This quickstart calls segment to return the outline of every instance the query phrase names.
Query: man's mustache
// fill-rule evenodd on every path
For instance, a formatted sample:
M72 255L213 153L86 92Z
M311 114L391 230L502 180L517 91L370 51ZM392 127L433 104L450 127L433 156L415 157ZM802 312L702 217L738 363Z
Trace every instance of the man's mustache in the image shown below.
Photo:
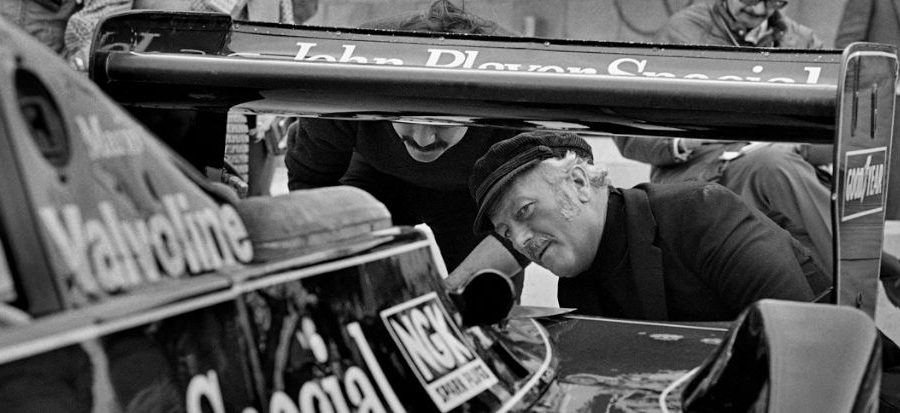
M406 144L418 150L418 151L427 152L433 151L446 148L448 145L445 141L437 140L431 144L424 146L420 146L413 138L406 136L401 136L401 140Z
M533 261L538 260L541 252L546 246L550 240L547 236L536 236L526 241L523 246L523 250L524 255Z

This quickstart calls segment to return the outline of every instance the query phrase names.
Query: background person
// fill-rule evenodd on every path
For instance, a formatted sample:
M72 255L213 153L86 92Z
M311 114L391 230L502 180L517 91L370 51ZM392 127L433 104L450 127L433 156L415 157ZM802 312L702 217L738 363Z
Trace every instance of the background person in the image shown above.
M590 145L574 134L561 132L527 132L493 146L475 165L469 188L479 207L474 229L480 232L492 231L508 240L518 252L560 277L558 291L560 306L577 308L584 314L636 319L696 321L732 320L750 303L763 298L812 301L828 290L832 282L815 264L807 250L786 232L759 212L743 203L734 193L716 184L688 183L665 185L643 184L627 190L607 185L606 172L593 165Z
M187 0L78 0L80 7L70 18L65 29L65 56L72 66L79 70L87 70L89 62L89 55L94 29L102 18L121 12L136 9L226 13L237 19L255 21L261 21L296 24L306 21L317 10L318 0L257 0L235 1ZM221 8L228 5L232 6L228 9Z
M0 4L0 16L21 28L57 53L62 54L65 48L64 36L67 23L71 15L77 11L79 7L76 0L2 0Z
M825 174L817 168L832 161L832 145L820 145L710 141L673 138L615 137L614 141L624 157L651 164L651 182L664 183L688 181L717 182L734 191L748 203L762 211L812 251L819 265L831 277L833 257L830 199L830 188L822 183ZM746 46L819 49L823 47L822 41L808 28L790 19L780 11L787 2L782 0L720 0L710 3L697 3L674 14L656 37L656 41L664 43L733 46ZM882 258L881 278L900 279L900 264L895 257L885 253Z
M781 10L787 4L787 0L717 0L712 2L697 2L671 16L664 27L657 33L654 41L658 43L739 46L771 47L809 49L819 49L825 46L811 29L788 18Z

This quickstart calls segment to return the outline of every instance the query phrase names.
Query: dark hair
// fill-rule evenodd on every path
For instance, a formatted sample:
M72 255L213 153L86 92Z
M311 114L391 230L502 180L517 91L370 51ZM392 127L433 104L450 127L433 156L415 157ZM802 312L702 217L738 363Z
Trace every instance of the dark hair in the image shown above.
M448 0L436 0L429 8L427 12L401 15L363 23L360 27L365 28L446 33L514 35L514 33L501 27L495 22L487 20L466 12L452 3Z

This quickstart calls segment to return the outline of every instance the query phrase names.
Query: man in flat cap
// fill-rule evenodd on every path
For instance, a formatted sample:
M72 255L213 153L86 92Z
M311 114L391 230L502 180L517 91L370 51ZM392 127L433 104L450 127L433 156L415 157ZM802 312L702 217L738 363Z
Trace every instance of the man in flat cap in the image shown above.
M757 210L744 204L738 196L720 185L710 183L642 184L630 189L611 187L603 170L593 164L590 146L575 134L559 132L527 132L493 145L475 164L469 186L477 205L475 232L492 232L508 240L517 251L560 277L558 295L560 306L577 307L581 313L635 319L697 321L732 320L750 303L763 298L814 301L829 293L831 281L812 260L810 253L785 231Z

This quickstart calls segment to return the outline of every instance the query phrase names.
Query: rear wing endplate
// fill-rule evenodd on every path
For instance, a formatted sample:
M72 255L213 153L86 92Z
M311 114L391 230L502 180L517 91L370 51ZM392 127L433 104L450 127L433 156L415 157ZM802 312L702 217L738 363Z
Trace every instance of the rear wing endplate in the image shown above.
M834 171L835 182L832 200L832 212L834 232L835 279L838 304L855 306L874 316L877 294L877 287L884 231L885 207L889 185L896 87L898 68L896 48L887 45L856 43L845 49L842 59L837 95Z

